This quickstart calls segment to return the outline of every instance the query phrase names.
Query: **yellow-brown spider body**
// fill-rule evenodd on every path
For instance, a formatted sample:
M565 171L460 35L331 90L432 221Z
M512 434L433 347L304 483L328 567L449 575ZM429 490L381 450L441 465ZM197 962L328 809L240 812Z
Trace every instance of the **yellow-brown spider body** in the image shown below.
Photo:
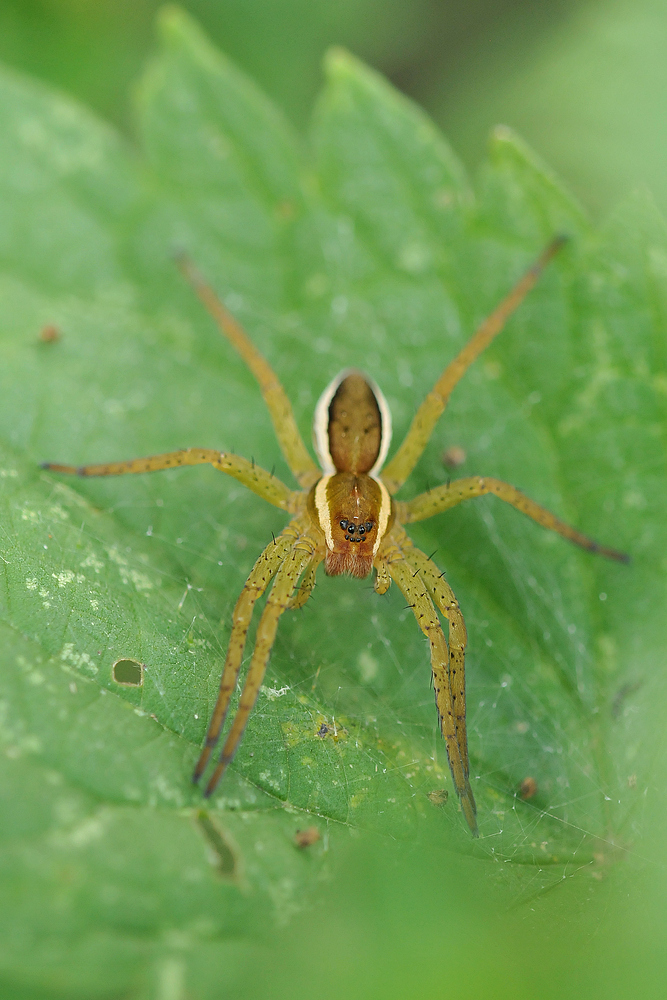
M363 579L375 568L374 590L383 595L393 581L404 594L429 645L436 706L456 790L469 828L477 836L476 807L470 783L466 728L465 671L466 630L458 602L436 564L412 544L403 525L430 517L468 499L491 492L543 525L589 551L627 562L627 556L595 543L508 484L492 478L469 477L439 486L404 503L392 499L419 459L454 386L524 298L562 242L555 239L442 373L421 405L400 448L385 466L391 437L391 416L382 392L370 378L355 370L342 371L323 392L315 410L313 437L320 468L314 462L301 439L288 398L269 365L188 260L181 260L181 270L258 380L282 450L301 489L292 490L253 462L228 453L196 448L122 462L76 467L44 463L52 471L91 476L147 472L183 465L209 463L233 477L277 507L292 515L291 521L257 559L233 610L231 634L217 700L208 728L205 744L192 778L200 779L220 738L240 671L248 632L256 601L272 585L257 628L254 649L236 712L204 794L211 795L236 752L262 683L280 617L287 608L301 608L310 597L320 563L329 575L347 574Z
M385 533L392 514L392 502L385 490L383 495L381 483L368 475L343 472L322 477L308 495L308 511L314 524L322 530L326 546L325 561L325 573L331 576L346 574L359 578L367 577L372 569L377 549Z
M315 525L322 530L326 547L325 572L329 575L347 574L360 578L368 576L383 539L394 516L394 507L388 492L377 474L388 449L391 436L391 420L386 400L377 386L360 371L347 370L340 373L325 390L316 406L313 430L314 445L324 474L312 488L308 498L308 510Z

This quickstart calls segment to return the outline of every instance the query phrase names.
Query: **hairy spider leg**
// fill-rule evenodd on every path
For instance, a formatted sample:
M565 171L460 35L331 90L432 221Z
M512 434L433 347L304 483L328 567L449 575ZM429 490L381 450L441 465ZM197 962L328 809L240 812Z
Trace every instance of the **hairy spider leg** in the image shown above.
M290 610L297 610L303 607L311 596L316 583L316 573L319 566L325 558L325 552L324 548L320 547L315 552L310 563L305 572L300 585L290 602Z
M450 679L449 652L443 631L436 610L419 573L415 572L410 562L402 558L398 547L396 556L389 555L387 560L391 577L397 584L411 607L420 628L430 642L431 663L435 698L442 734L445 741L452 778L466 819L473 836L478 836L475 799L469 782L467 763L467 751L463 753L459 743L454 702Z
M405 438L395 455L383 469L382 478L390 494L395 493L408 477L423 452L456 384L480 354L503 329L508 319L535 285L544 269L563 244L566 238L561 236L554 239L509 293L483 322L464 347L447 367L419 407Z
M217 324L220 330L241 356L258 382L272 421L279 444L290 469L301 486L307 488L313 485L322 474L310 456L300 435L289 399L281 383L268 363L252 342L243 328L227 309L187 255L179 253L177 260L179 268Z
M436 607L449 622L449 674L458 743L465 773L469 774L469 766L466 721L465 661L465 652L467 644L467 632L459 604L451 588L437 566L426 554L416 547L407 536L401 542L401 548L407 561L418 573Z
M216 767L212 774L204 793L207 798L212 794L225 770L233 758L241 739L264 677L280 617L289 606L295 588L301 575L312 559L318 543L306 533L297 540L277 570L272 588L258 624L253 653L237 710Z
M398 506L401 523L409 523L425 519L453 507L466 500L491 493L522 512L542 526L559 534L587 551L628 564L630 557L626 554L599 544L578 531L526 496L516 488L500 480L489 477L468 477L455 481L448 485L441 485Z
M205 743L193 774L193 783L198 782L208 763L213 749L218 742L227 714L232 693L235 688L241 665L248 632L256 603L280 568L302 530L304 524L295 518L265 549L256 561L237 600L232 617L232 627L216 703L209 722Z
M247 459L232 454L211 449L189 448L177 451L124 461L75 467L75 466L44 462L41 467L55 472L88 477L113 476L158 471L188 465L209 464L234 478L255 493L273 505L287 511L293 511L299 493L291 490L277 478Z

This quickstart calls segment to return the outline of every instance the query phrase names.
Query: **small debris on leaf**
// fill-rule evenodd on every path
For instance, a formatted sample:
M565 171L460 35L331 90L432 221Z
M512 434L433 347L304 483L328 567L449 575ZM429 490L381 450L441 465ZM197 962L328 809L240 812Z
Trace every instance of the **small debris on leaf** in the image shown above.
M450 468L456 468L462 465L466 460L466 453L463 448L457 445L452 445L443 452L442 457L442 461L444 465Z
M304 830L297 830L294 837L294 842L297 847L301 849L304 849L311 846L321 839L319 831L314 825Z
M41 330L39 334L39 340L44 343L52 343L61 339L61 332L58 327L52 324L46 324Z
M528 775L521 783L519 791L520 793L520 797L524 800L528 800L534 797L538 790L536 779Z

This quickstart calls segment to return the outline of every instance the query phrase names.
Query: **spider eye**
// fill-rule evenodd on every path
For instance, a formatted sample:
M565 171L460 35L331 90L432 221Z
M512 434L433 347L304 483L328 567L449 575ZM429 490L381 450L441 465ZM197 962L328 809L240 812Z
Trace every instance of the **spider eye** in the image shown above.
M366 532L370 532L371 531L373 527L373 523L369 521L369 522L366 523L365 528Z
M348 525L348 521L344 519L340 521L340 526L343 530L347 529Z
M365 534L365 527L362 525L360 525L358 531L359 529L359 534L361 535Z
M354 534L356 526L354 523L348 523L348 525L346 529L349 533L350 534Z

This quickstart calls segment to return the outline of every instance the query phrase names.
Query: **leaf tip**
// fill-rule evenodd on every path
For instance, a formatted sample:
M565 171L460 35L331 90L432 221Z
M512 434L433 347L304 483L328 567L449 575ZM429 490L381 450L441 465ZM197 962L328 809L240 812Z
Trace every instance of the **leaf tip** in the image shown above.
M496 156L503 157L509 156L530 162L531 166L536 167L536 156L528 146L510 126L500 124L492 128L489 139L489 150L492 157ZM539 164L541 170L543 165Z
M515 143L516 139L516 133L508 126L501 124L499 124L491 130L491 140L494 145L496 143L509 142Z
M564 227L571 232L581 233L589 228L584 210L562 185L557 175L541 158L510 126L498 125L492 129L489 140L489 157L492 168L515 176L517 187L526 193L530 190L550 196L551 208L548 212L547 228L560 230Z
M332 46L326 52L324 56L324 67L325 73L329 79L339 78L350 75L358 66L358 62L349 51L340 46Z
M169 3L163 6L158 11L156 17L156 23L158 31L164 35L169 35L183 27L187 19L187 15L178 5Z
M206 41L205 37L197 22L192 18L188 12L176 4L169 3L163 6L158 10L156 18L156 29L159 37L164 44L181 46L185 43L190 45Z
M325 53L323 62L325 74L329 82L350 83L362 86L365 91L369 89L375 94L397 93L390 83L377 71L342 46L332 46Z

